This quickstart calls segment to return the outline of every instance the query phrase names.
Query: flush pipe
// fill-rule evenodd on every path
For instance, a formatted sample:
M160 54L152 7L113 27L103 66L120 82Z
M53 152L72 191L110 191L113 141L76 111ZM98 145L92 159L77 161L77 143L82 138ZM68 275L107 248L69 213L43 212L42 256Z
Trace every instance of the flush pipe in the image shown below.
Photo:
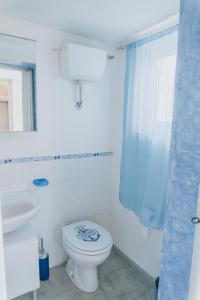
M76 89L76 93L75 106L77 110L81 109L82 108L83 100L83 84L87 83L85 81L77 80L76 82L75 80Z
M76 90L76 95L75 106L77 110L80 110L82 108L83 100L83 85L88 82L87 81L81 80L75 80ZM112 55L107 55L107 60L112 60L116 57Z

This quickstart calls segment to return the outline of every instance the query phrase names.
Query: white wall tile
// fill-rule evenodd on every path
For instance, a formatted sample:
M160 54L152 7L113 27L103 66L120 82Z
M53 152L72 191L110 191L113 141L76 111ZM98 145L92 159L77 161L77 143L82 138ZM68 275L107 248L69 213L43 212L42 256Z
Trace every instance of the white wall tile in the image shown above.
M26 177L24 165L22 163L18 163L16 164L8 164L7 169L8 167L8 186L9 190L25 189L26 187L26 181L25 179Z
M0 165L0 191L3 191L8 190L9 184L8 173L9 175L8 166L6 164L4 165Z

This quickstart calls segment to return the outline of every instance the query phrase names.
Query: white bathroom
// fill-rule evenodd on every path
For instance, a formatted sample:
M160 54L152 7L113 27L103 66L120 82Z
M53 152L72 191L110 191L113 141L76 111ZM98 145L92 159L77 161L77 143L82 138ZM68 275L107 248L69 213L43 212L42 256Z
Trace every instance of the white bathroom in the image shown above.
M169 149L175 135L175 113L173 109L177 87L175 83L177 58L179 52L181 61L181 41L178 36L184 24L180 22L180 4L178 0L162 1L155 0L95 1L70 0L48 1L2 0L0 4L0 201L1 205L0 226L0 300L30 300L119 300L187 300L182 296L165 296L164 291L166 285L170 292L171 277L166 275L169 231L169 211L166 207L169 187L170 167L173 163ZM182 4L182 19L184 19L184 5Z

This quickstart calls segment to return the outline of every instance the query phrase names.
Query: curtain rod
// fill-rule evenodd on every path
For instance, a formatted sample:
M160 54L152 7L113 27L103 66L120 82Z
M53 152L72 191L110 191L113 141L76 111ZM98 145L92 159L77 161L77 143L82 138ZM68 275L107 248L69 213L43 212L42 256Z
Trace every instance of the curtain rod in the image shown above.
M164 20L149 27L145 29L140 31L133 35L127 40L118 47L117 46L117 50L124 50L128 44L144 38L150 35L157 33L175 25L178 25L179 23L179 13L176 14Z

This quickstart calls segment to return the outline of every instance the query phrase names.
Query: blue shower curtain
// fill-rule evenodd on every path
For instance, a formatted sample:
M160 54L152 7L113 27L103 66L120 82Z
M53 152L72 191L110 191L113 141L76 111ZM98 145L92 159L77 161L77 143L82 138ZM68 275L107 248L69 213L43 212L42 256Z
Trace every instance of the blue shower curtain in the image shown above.
M178 57L176 83L176 92L173 122L172 137L170 155L169 173L167 197L167 205L165 213L165 229L161 261L159 291L159 300L193 300L200 299L197 289L192 291L197 295L188 295L190 284L191 267L193 255L194 239L195 225L190 221L197 213L200 178L200 78L200 0L181 0L179 34Z
M162 229L164 224L164 213L166 193L166 184L167 180L169 152L174 93L174 83L176 59L177 39L177 25L162 32L128 45L126 51L126 67L125 90L124 119L124 123L122 153L121 165L120 188L120 202L127 208L132 210L139 218L142 224L149 228L158 229Z

